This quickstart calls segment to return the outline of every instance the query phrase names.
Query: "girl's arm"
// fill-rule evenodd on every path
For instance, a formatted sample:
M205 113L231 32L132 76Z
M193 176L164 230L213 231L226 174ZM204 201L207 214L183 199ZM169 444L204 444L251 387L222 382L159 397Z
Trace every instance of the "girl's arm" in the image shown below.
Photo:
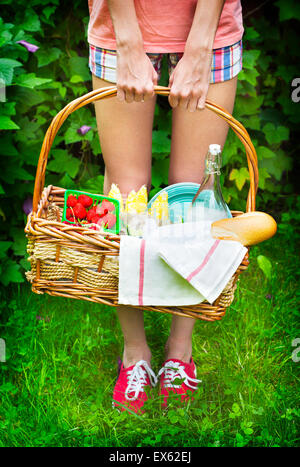
M205 100L207 95L210 78L213 44L219 21L225 0L211 0L208 2L205 0L198 0L192 25L187 40L183 57L178 63L170 77L169 85L171 88L169 98L170 105L174 108L178 105L191 111L204 108Z
M157 74L144 50L143 40L136 15L134 0L107 0L108 5L115 33L117 48L117 98L121 101L129 102L146 100L154 95L154 84L157 84Z

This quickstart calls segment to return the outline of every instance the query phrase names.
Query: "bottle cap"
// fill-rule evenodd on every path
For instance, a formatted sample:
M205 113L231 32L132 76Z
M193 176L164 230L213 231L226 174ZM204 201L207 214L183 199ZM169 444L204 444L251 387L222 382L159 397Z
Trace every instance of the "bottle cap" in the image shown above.
M209 151L212 155L216 155L220 153L221 153L221 146L218 144L210 144L209 147Z

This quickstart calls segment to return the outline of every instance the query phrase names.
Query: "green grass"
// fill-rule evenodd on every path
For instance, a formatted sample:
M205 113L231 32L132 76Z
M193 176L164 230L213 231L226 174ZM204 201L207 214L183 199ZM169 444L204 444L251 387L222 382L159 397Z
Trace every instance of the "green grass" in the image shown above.
M278 234L271 240L252 249L249 268L241 276L235 299L222 321L213 323L197 321L193 339L193 354L202 383L193 403L184 408L179 407L174 400L168 411L161 411L157 389L146 407L146 412L142 417L111 410L112 392L117 372L117 356L122 354L122 338L119 324L113 308L73 300L33 294L27 285L3 290L1 296L2 325L0 329L0 336L6 340L7 362L0 364L0 446L295 446L299 445L299 394L298 389L300 363L292 361L292 340L300 336L297 311L297 249ZM146 331L153 355L152 366L158 372L163 359L163 348L168 335L171 316L153 312L145 312ZM258 266L255 258L260 254L266 255L272 262L272 279L268 281Z

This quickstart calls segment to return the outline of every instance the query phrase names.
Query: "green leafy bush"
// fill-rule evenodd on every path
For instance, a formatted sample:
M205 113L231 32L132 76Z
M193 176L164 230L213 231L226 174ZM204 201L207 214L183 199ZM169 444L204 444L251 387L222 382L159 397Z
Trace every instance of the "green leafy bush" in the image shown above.
M88 67L88 46L86 38L88 19L88 2L74 1L70 10L70 3L65 0L29 0L25 3L21 0L0 0L1 9L0 28L0 81L5 84L5 90L0 89L0 153L0 216L1 220L0 237L0 256L1 260L0 281L3 285L24 280L24 269L29 268L25 259L26 241L23 231L26 217L22 210L23 202L32 196L36 166L44 135L52 119L67 103L92 89L91 76ZM261 13L256 17L247 16L244 41L244 69L240 75L234 116L248 129L258 153L260 176L258 199L258 209L282 209L282 201L293 192L293 180L291 176L295 151L296 131L300 116L296 114L296 104L290 100L290 80L297 75L297 66L292 64L291 55L296 60L299 56L295 28L291 27L300 17L299 8L290 0L286 3L281 0L274 5L268 4L268 16ZM57 135L49 159L46 176L46 184L53 184L67 188L78 188L96 192L102 192L104 167L93 108L89 106L81 109L70 116ZM243 146L233 132L229 132L224 152L224 168L223 173L224 195L231 208L244 210L247 195L249 175ZM153 171L151 196L168 183L168 174L171 130L171 112L166 99L159 96L155 114L153 134ZM165 62L161 84L167 84L167 71ZM91 128L83 135L79 130L84 125ZM288 46L289 56L285 53Z

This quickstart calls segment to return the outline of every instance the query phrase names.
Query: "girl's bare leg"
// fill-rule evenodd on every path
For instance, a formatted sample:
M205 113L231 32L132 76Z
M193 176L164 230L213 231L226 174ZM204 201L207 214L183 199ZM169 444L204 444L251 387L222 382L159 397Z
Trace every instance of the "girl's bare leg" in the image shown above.
M191 113L180 107L176 107L173 111L171 153L169 175L169 184L184 182L192 182L201 183L204 172L204 162L209 144L213 143L220 144L223 149L228 130L228 124L218 116L208 109L200 110ZM166 346L166 359L172 358L176 358L189 363L192 353L192 332L195 321L191 318L187 318L178 316L174 316L172 322L170 333ZM231 80L222 83L210 84L207 99L225 108L228 112L232 113L235 99L237 80L237 76Z
M151 183L152 139L152 130L156 96L144 102L136 102L128 103L118 101L116 97L112 97L95 102L95 108L99 137L105 164L104 194L108 194L112 183L118 184L121 193L127 195L132 189L137 190L144 184L150 189ZM117 306L117 312L124 337L123 363L125 368L136 363L141 359L146 360L150 365L151 353L146 340L143 314L141 310L123 305ZM93 89L109 86L113 84L93 76Z

